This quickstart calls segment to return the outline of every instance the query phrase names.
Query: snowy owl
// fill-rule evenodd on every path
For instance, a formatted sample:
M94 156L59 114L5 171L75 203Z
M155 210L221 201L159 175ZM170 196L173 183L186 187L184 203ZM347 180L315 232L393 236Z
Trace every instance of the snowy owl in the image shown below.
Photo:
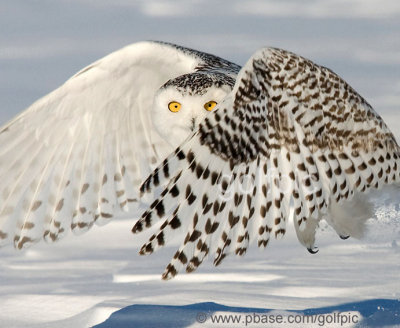
M105 57L77 73L62 86L37 102L0 130L1 169L0 238L4 244L10 239L18 249L44 238L49 241L57 240L71 228L74 232L87 231L94 223L102 224L124 212L134 217L140 212L139 204L149 204L133 228L133 234L150 228L157 229L140 251L143 255L150 254L176 237L183 241L163 275L164 279L172 278L185 266L188 273L194 271L210 253L215 255L214 265L218 265L230 253L243 255L252 241L265 248L271 237L279 238L285 234L287 221L291 212L298 239L311 253L315 252L315 232L321 218L326 219L342 238L361 237L365 220L374 216L367 191L400 182L400 150L393 135L380 117L363 98L335 73L304 58L281 49L264 48L256 52L243 68L213 55L162 42L141 42L122 49Z

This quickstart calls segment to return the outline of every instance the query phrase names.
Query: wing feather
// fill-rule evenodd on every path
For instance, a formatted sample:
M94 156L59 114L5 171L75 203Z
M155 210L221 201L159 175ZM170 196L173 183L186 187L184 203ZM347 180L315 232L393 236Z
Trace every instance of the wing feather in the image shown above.
M175 196L175 204L180 204L173 215L179 217L191 209L196 215L195 225L188 227L186 239L162 275L164 279L172 278L186 264L188 273L195 270L202 262L207 254L215 254L214 264L219 264L228 253L242 254L247 247L246 235L250 241L258 240L258 247L266 247L271 236L280 237L285 233L292 203L295 229L299 240L310 252L314 252L315 232L321 218L326 217L341 237L353 236L358 237L362 229L361 219L367 214L361 213L358 218L344 212L354 204L366 206L360 195L372 188L379 188L388 183L398 183L400 179L399 161L400 150L394 137L380 117L362 97L333 72L293 53L273 48L265 48L256 52L240 72L233 90L209 117L201 123L197 132L177 149L182 158L190 157L197 167L208 167L210 171L209 178L196 183L198 179L188 167L185 160L177 161L175 155L168 157L158 169L158 173L172 162L177 175L169 176L157 174L157 184L153 173L142 186L142 192L151 191L155 185L168 186L172 177L179 191ZM192 186L197 197L191 204L183 202L185 187ZM202 212L204 195L208 195L209 206L217 208L212 218ZM244 190L241 179L245 175L256 180L252 188ZM222 191L232 187L230 198L224 200L225 208L219 212L220 198L227 195ZM225 184L220 177L226 174L234 178ZM145 217L151 217L156 209L152 207L145 212ZM168 239L168 230L162 226L159 233ZM163 192L154 204L162 203L166 196ZM206 226L216 226L212 234L208 235ZM194 243L188 244L188 240L199 242L196 250ZM212 184L211 177L219 177Z
M139 202L139 186L166 154L174 149L159 136L153 127L150 112L154 96L158 89L169 80L181 75L201 70L220 70L234 76L238 70L237 66L214 56L170 44L157 42L142 42L128 46L101 59L78 72L60 87L36 102L25 111L0 129L0 176L2 180L0 187L0 240L2 245L13 239L16 247L21 248L44 237L49 241L56 240L71 228L77 233L85 231L95 223L103 224L126 211L130 216L136 215Z

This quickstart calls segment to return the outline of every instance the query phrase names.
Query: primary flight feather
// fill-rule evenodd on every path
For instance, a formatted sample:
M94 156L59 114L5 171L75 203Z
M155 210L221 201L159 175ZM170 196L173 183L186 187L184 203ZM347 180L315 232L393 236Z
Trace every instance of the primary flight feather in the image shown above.
M399 182L399 147L383 120L361 96L333 72L297 55L281 49L265 48L256 52L243 68L215 56L171 44L156 42L142 42L126 47L94 63L76 74L62 86L37 102L0 130L0 173L3 179L0 188L0 240L2 244L12 240L18 249L44 238L49 241L57 240L70 229L76 232L86 231L95 223L102 224L125 211L131 217L138 217L138 206L145 198L149 207L133 227L134 234L140 232L163 220L159 229L141 249L140 254L150 254L170 241L175 234L183 242L163 275L164 280L173 277L185 266L187 272L193 272L209 254L213 254L216 266L231 252L243 256L252 240L260 247L266 247L271 237L279 238L285 234L289 213L293 207L295 229L299 240L310 252L315 253L315 232L320 220L325 218L342 238L362 236L364 222L373 215L367 192L372 189ZM140 200L140 192L147 195Z

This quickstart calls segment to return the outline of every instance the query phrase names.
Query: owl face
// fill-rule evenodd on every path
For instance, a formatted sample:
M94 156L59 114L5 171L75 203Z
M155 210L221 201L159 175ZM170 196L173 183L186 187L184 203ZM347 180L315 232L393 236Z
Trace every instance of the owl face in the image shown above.
M199 124L209 113L215 109L216 105L222 101L232 89L234 83L216 83L209 75L201 74L188 74L188 76L182 76L174 80L170 80L163 86L159 90L156 94L152 110L152 117L155 128L162 138L175 147L180 144L197 128ZM200 80L199 75L203 75Z

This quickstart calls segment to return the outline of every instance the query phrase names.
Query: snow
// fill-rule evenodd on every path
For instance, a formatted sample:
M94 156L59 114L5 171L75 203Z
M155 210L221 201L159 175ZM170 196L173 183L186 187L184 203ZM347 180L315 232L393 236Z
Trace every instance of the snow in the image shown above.
M56 244L41 243L25 251L17 252L11 247L0 249L0 327L7 327L150 327L216 327L233 325L211 323L211 315L248 314L281 314L287 319L290 314L328 315L339 312L359 316L363 326L400 325L400 211L397 191L393 190L388 196L377 195L377 220L369 221L369 230L362 240L342 240L324 224L316 237L320 252L312 256L297 241L294 231L290 230L283 240L272 242L265 251L259 251L254 245L244 258L229 256L221 266L214 268L211 260L206 261L195 273L179 275L170 282L160 281L161 273L175 252L179 240L149 257L141 257L136 252L149 235L135 236L129 233L135 219L117 219L103 227L96 227L80 237L71 234ZM124 45L144 39L156 39L174 42L216 54L241 64L258 48L265 45L282 47L299 53L331 68L342 76L371 103L387 122L396 136L400 136L398 107L400 102L400 7L397 1L324 1L305 1L301 8L296 1L250 1L245 8L243 1L133 1L119 0L114 2L83 0L65 1L15 2L0 3L0 119L3 123L41 96L49 92L87 64ZM208 317L204 324L195 320L198 314Z
M195 327L255 327L266 326L265 322L271 323L267 327L281 327L286 323L290 323L290 327L339 327L350 327L358 324L363 327L379 327L391 325L395 322L398 322L400 301L394 300L373 300L346 304L338 306L309 309L302 311L278 311L267 309L240 307L229 307L210 302L193 304L185 306L176 306L166 305L162 306L140 305L131 305L116 312L105 322L95 326L96 328L115 327L157 327L164 328ZM281 322L276 321L281 317Z
M147 258L137 255L137 250L145 238L137 239L130 234L132 220L117 220L101 228L96 227L84 235L78 237L71 235L58 243L50 245L43 243L21 253L9 248L1 250L0 293L0 322L6 327L54 327L91 326L108 320L102 327L122 327L127 317L134 327L146 327L142 320L153 320L151 326L172 327L176 318L196 327L196 314L203 311L208 315L247 312L265 313L271 310L303 312L308 308L317 313L331 313L344 303L353 303L355 311L363 312L363 301L375 302L376 307L383 306L387 303L394 307L390 323L400 324L399 310L400 286L399 280L400 264L400 250L397 244L400 240L400 216L397 210L397 217L387 222L372 221L369 225L371 231L363 241L351 240L342 241L331 229L325 227L318 234L319 253L312 255L299 245L292 230L282 241L275 241L263 252L253 247L244 258L228 257L221 267L213 268L211 260L204 263L197 272L189 275L179 275L173 280L167 282L161 281L160 274L174 253L177 243L172 247L168 247ZM176 315L165 310L165 306L175 306ZM217 305L229 307L223 311L216 310ZM207 322L201 327L217 327ZM369 315L380 313L378 309ZM341 312L350 311L348 306Z

